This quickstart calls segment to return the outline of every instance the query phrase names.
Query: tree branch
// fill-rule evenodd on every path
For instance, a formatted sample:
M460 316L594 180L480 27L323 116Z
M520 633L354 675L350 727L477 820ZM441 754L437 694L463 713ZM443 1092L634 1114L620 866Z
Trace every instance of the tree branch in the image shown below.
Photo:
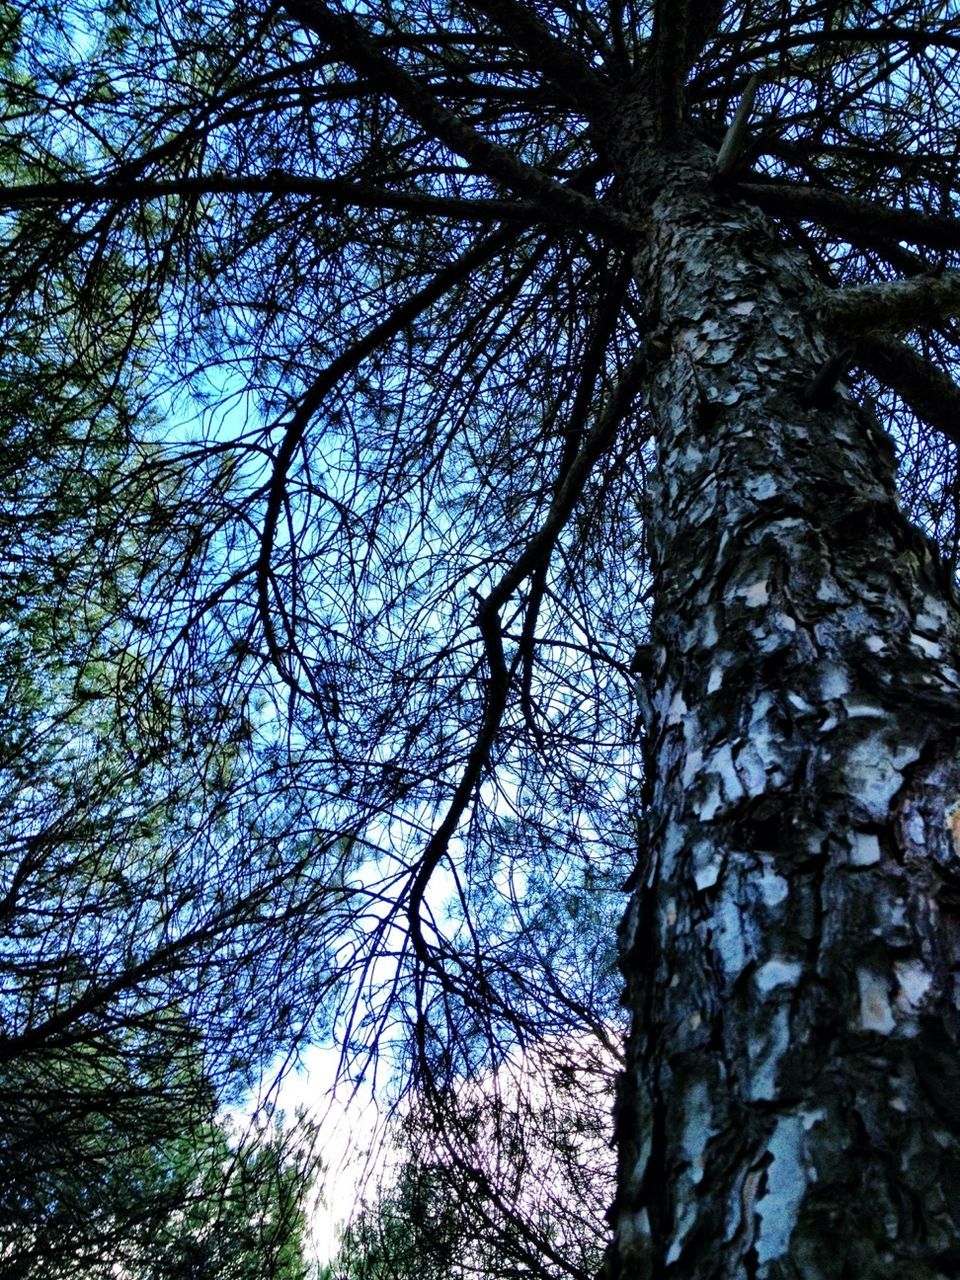
M632 363L614 388L558 488L549 512L540 528L530 539L515 563L486 598L484 608L499 609L519 584L533 569L542 555L545 547L551 546L570 515L595 462L611 447L618 426L628 411L640 387L647 368L646 354L642 353Z
M936 276L918 276L911 279L838 290L825 296L821 314L825 325L849 339L879 332L894 331L903 332L923 325L934 325L960 313L960 273L944 273Z
M818 221L841 233L849 233L854 243L869 243L879 240L906 241L926 248L948 250L960 249L960 220L908 210L894 209L838 192L787 182L743 182L736 188L766 213Z
M569 518L596 461L611 447L618 427L637 394L647 363L643 354L633 362L615 388L562 480L544 524L531 538L513 566L487 596L479 599L476 621L484 641L489 675L483 721L444 819L429 840L411 885L408 914L411 938L419 959L427 961L427 950L422 931L421 908L427 883L446 853L450 841L478 783L500 727L507 699L509 685L503 652L500 610L518 585L549 554L561 529Z
M654 11L652 40L653 72L653 106L655 126L662 141L668 146L677 143L684 114L684 91L688 68L686 58L687 29L690 0L657 0Z
M890 338L871 335L857 342L853 352L853 362L886 386L894 390L920 419L960 445L960 387L945 373L906 344Z
M472 0L471 7L492 20L509 39L511 44L529 57L531 65L561 92L574 107L589 117L609 108L611 91L584 58L569 45L556 38L527 6L512 0Z
M288 669L277 639L271 611L272 597L276 597L271 566L277 527L285 500L287 476L295 454L313 417L337 383L382 345L396 336L420 314L471 273L512 242L517 232L513 228L495 232L436 273L426 285L403 301L384 319L328 365L305 392L287 425L275 458L267 493L267 502L257 564L258 609L270 655L280 677L293 689L299 690L299 686Z
M939 30L927 25L920 28L910 28L890 23L883 23L837 30L829 27L819 30L810 30L803 26L798 31L788 26L785 34L764 43L756 42L750 49L750 60L768 59L797 47L811 52L824 46L835 46L835 53L825 55L837 62L848 61L853 54L868 47L888 48L897 44L904 45L916 54L931 46L954 50L960 49L960 37L954 19ZM805 58L788 64L788 70L794 74L805 67ZM721 38L724 43L736 44L741 37L735 32ZM770 29L781 30L784 24L778 20ZM736 54L738 60L743 56L737 47Z
M624 293L632 276L632 264L626 256L611 279L600 307L583 358L583 366L573 397L565 432L566 438L554 485L554 498L561 492L570 467L576 459L589 413L591 400L603 369L603 363L621 311ZM539 562L533 570L518 650L521 667L520 698L524 716L538 743L542 743L542 735L534 714L531 697L532 680L534 667L534 641L540 608L545 591L553 541L544 545Z
M718 153L715 168L717 178L724 178L734 170L743 152L749 136L749 122L758 89L761 81L759 76L754 75L749 80L739 105Z
M688 70L694 65L708 43L714 40L723 17L725 6L724 0L697 0L688 11L688 23L686 37L686 61Z
M686 89L688 73L709 39L714 35L723 13L723 0L655 0L651 45L653 62L653 106L655 123L662 142L669 146L677 144L686 109Z
M366 31L351 16L335 13L321 0L289 0L285 8L292 17L327 42L340 57L360 73L373 77L399 106L434 137L492 179L535 201L540 208L570 224L620 239L635 235L640 228L634 219L553 180L539 170L520 161L511 151L489 140L448 109L417 80L376 48Z
M165 179L131 178L115 175L92 181L73 180L0 189L0 208L20 208L34 206L84 204L89 206L116 201L146 201L170 196L193 197L223 194L285 196L303 195L332 207L344 205L360 208L406 211L463 222L520 222L528 225L544 219L544 210L533 202L436 196L425 192L396 190L343 179L322 179L272 171L260 176L202 175Z
M488 599L481 601L475 618L483 639L488 672L482 723L470 751L461 777L442 822L431 835L411 884L407 913L411 939L418 959L428 962L428 949L423 934L421 908L425 891L431 877L445 855L451 839L475 791L487 762L502 721L509 691L509 681L504 656L500 614Z

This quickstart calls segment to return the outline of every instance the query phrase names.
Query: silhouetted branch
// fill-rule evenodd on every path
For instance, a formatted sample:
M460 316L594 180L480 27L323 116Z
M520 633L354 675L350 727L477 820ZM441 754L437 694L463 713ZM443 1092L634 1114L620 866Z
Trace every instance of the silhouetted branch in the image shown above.
M903 241L927 248L945 250L960 249L960 220L916 211L893 208L838 192L781 181L766 183L753 181L739 183L737 189L767 213L818 222L850 237L855 244L870 244L876 241Z
M0 208L84 205L89 207L110 202L134 203L170 197L196 198L214 195L262 195L272 197L298 196L311 198L327 208L348 207L397 210L462 222L493 222L514 221L530 224L544 219L544 209L531 202L439 196L427 192L395 190L369 183L311 177L275 171L260 175L241 176L214 174L159 179L109 174L97 181L66 181L7 187L0 190Z
M513 229L497 231L436 273L426 285L397 306L387 318L372 328L324 369L303 395L287 426L275 459L268 492L257 570L259 613L273 662L282 678L294 688L298 688L288 669L278 642L272 612L274 602L282 608L278 594L271 589L271 561L278 523L285 497L287 476L295 453L311 421L326 397L338 382L448 291L510 243L517 235Z
M870 335L861 339L855 346L853 362L895 391L920 418L960 445L960 387L945 373L906 344L889 337Z
M611 90L576 50L556 37L539 19L531 8L514 0L473 0L472 7L496 23L514 46L525 53L533 66L579 110L589 117L609 107Z
M639 225L633 219L556 182L537 169L518 160L514 153L486 138L444 106L429 89L377 49L359 23L347 15L335 13L319 0L291 0L286 9L294 19L329 43L332 49L355 69L376 78L387 95L437 139L475 165L482 172L535 202L572 225L620 238L636 234Z
M925 325L936 324L960 313L960 273L944 273L936 276L919 276L912 279L841 289L827 296L822 309L825 324L848 338L880 331L902 332Z

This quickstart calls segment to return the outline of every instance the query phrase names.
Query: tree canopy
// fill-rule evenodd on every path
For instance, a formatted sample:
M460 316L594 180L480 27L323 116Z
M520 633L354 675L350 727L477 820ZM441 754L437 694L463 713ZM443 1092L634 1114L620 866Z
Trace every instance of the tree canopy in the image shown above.
M121 1061L168 1101L177 1094L174 1066L194 1058L218 1100L234 1098L277 1058L332 1035L356 1079L388 1061L439 1107L457 1082L493 1069L519 1045L588 1033L611 1050L619 1037L613 928L651 790L643 765L650 614L656 595L646 493L659 442L646 384L666 340L635 269L649 225L642 176L624 170L613 129L626 102L643 102L658 150L699 149L727 205L761 213L802 270L834 348L805 394L826 404L843 378L895 438L903 506L954 569L959 548L956 356L960 14L953 3L756 0L737 2L332 0L8 1L0 7L0 285L3 472L0 668L3 672L0 1065L37 1081L48 1064Z

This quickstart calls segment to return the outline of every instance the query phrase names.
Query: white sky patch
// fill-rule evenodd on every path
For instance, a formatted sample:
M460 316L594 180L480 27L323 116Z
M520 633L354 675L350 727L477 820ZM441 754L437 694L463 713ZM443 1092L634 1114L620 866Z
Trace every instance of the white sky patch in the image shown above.
M336 1084L341 1052L333 1046L311 1046L302 1054L299 1067L285 1072L277 1085L266 1078L260 1100L251 1096L245 1105L228 1113L227 1119L241 1131L251 1124L260 1104L267 1102L283 1111L287 1117L286 1132L293 1130L293 1116L302 1112L318 1126L319 1154L322 1165L307 1205L307 1258L324 1265L335 1258L343 1231L361 1204L365 1187L373 1187L382 1178L391 1149L387 1137L385 1115L368 1084L354 1085L348 1078Z
M292 1073L285 1081L280 1092L282 1105L291 1111L298 1105L321 1119L323 1169L315 1189L316 1200L310 1215L310 1243L317 1259L324 1263L335 1257L342 1232L358 1208L366 1187L374 1185L384 1171L388 1154L384 1118L368 1086L353 1086L348 1080L334 1086L340 1055L336 1048L316 1046L304 1054L304 1070Z

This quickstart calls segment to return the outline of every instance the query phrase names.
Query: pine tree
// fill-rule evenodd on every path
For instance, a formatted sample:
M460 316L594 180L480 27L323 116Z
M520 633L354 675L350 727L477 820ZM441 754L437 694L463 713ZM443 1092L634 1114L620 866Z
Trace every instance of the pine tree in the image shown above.
M4 6L4 340L25 361L69 348L72 374L36 383L49 415L81 393L91 423L135 388L166 426L143 424L130 474L164 479L152 526L131 498L123 533L142 527L138 615L154 659L138 680L175 701L183 731L197 735L211 867L233 846L286 897L272 919L270 1035L301 1040L338 1018L348 1048L394 1045L389 1018L406 1024L416 1082L427 1093L496 1062L516 1041L584 1029L609 1038L609 980L602 955L579 946L574 916L556 933L556 897L628 876L634 892L620 939L632 1025L616 1111L620 1170L611 1276L937 1278L955 1273L960 1135L957 1094L958 689L956 383L959 14L952 3L717 2L342 4L320 0L73 4L51 0L30 10ZM223 884L259 954L265 880L254 895ZM123 985L90 996L105 1010Z

